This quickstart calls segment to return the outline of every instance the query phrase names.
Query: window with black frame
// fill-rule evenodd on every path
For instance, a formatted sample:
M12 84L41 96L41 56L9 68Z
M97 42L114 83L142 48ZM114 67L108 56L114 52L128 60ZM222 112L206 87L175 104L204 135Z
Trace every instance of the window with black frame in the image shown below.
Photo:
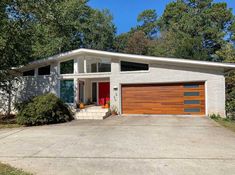
M35 74L35 70L33 69L31 70L30 70L23 72L23 76L34 76Z
M109 63L98 63L98 71L101 72L111 72L111 64Z
M38 75L50 75L50 65L46 66L38 68Z
M74 72L74 60L68 60L70 61L61 62L60 65L60 74L73 74Z
M149 70L149 66L148 64L140 63L133 62L121 61L121 71L145 71Z

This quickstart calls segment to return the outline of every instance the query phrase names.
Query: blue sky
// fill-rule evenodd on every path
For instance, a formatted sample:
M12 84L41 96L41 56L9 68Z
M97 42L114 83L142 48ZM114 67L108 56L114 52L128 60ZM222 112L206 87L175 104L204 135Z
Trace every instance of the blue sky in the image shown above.
M99 9L109 9L112 14L114 18L114 22L117 28L117 34L118 34L129 31L131 27L136 26L137 22L136 20L139 13L140 14L143 10L148 9L156 9L158 16L162 14L167 4L173 0L90 0L89 5L94 8ZM228 6L228 7L233 9L233 13L235 14L235 0L215 0L215 2L227 2Z

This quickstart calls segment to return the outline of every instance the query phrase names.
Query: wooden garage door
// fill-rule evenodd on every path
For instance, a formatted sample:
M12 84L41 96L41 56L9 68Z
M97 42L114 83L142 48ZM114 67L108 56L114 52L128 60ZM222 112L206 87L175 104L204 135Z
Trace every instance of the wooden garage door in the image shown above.
M142 84L122 85L122 113L125 114L169 114L192 115L205 115L205 89L204 82L193 83L188 83L166 84Z

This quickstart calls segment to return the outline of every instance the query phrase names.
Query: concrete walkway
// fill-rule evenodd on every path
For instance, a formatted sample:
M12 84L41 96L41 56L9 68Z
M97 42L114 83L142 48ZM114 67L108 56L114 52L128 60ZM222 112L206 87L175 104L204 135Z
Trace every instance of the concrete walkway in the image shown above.
M235 172L235 133L232 132L218 125L213 121L207 118L193 117L110 117L103 121L74 121L69 123L49 126L0 130L0 161L39 175L108 175L112 174L117 175L133 174L138 175L183 175L205 175L209 174L214 175L233 175Z

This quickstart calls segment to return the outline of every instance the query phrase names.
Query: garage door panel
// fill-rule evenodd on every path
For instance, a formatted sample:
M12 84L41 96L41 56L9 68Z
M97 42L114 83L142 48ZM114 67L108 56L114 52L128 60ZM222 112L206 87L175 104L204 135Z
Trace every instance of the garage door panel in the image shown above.
M205 113L205 91L203 82L195 83L188 83L166 84L154 84L148 85L150 84L132 85L122 85L122 110L124 114L184 114L197 115Z

